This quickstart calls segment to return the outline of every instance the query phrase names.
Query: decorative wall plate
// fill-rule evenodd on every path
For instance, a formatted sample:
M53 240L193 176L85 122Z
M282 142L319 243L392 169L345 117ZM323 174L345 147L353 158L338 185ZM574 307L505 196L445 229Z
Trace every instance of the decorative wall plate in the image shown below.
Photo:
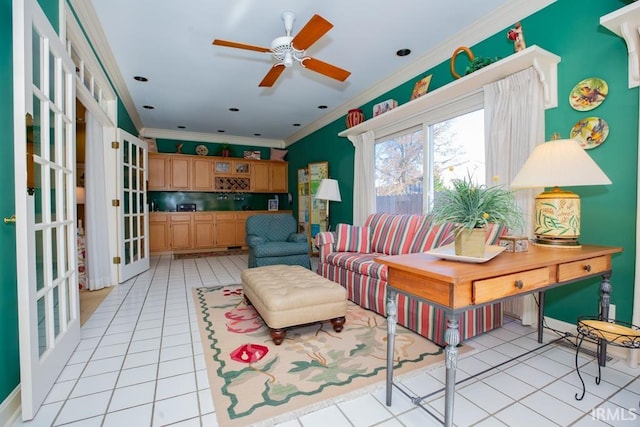
M608 84L602 79L593 77L585 79L574 86L569 95L569 103L576 111L587 111L592 110L599 106L605 99L608 93Z
M206 156L208 153L209 152L207 147L204 145L198 145L196 148L196 153L199 155Z
M597 147L605 141L609 133L609 127L607 123L604 119L597 117L589 117L580 120L572 127L569 138L577 140L584 149L589 149Z

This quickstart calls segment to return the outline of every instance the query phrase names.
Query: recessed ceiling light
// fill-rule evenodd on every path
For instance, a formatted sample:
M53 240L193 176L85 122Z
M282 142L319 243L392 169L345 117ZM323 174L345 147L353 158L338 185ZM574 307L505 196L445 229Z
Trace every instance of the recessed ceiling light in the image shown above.
M228 109L230 110L228 111L237 112L240 110L237 108L233 107Z
M179 125L176 127L180 129L185 129L186 127L187 126Z
M143 108L148 109L155 109L155 107L151 105L144 105Z
M224 130L219 130L216 132L223 133L226 131Z
M316 108L321 109L326 109L329 108L325 105L320 105Z
M402 57L407 56L412 52L410 51L412 50L404 48L406 49L401 49L396 52L396 55Z
M254 136L261 136L261 133L254 133Z
M298 127L302 125L298 123L294 123L293 125L294 127Z
M145 77L141 76L134 76L134 79L137 81L142 82L146 82L149 80Z

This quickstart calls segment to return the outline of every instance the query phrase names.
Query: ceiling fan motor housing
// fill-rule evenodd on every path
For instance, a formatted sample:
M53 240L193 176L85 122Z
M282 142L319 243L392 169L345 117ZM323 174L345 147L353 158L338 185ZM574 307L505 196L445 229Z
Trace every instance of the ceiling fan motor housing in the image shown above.
M292 65L293 61L301 62L304 56L304 51L297 50L290 44L294 37L288 36L282 36L273 40L271 44L271 50L275 59L284 63L284 65L288 67Z

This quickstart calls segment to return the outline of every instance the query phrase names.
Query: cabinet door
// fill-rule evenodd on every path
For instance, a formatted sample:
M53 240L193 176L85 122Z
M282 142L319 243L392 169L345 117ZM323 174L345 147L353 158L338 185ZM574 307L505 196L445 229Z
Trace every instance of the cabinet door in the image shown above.
M271 173L270 174L270 191L278 193L288 193L288 163L271 163L270 166Z
M193 224L193 229L194 233L193 240L193 247L196 249L212 249L215 245L215 230L214 213L197 213L192 215L194 219Z
M170 185L170 179L169 168L168 166L170 157L162 154L148 153L148 190L168 190Z
M191 190L198 191L211 191L214 189L213 182L213 162L209 159L192 158L191 161Z
M236 246L246 246L246 221L249 216L254 214L249 212L240 212L236 214L236 219L235 223L236 227Z
M191 163L189 157L172 156L171 161L171 188L175 190L188 190L190 183L190 169Z
M264 162L264 163L255 162L253 165L253 172L251 178L251 192L270 192L270 167L269 163Z
M149 249L150 253L167 251L170 249L169 242L169 223L167 214L157 213L151 213L149 216Z
M221 247L229 247L237 245L236 240L235 213L231 212L225 212L223 213L216 213L216 246Z
M185 213L183 214L174 214L170 216L170 224L171 248L175 250L193 249L191 233L192 229L192 214Z
M244 160L237 160L233 162L233 175L238 176L243 176L250 177L251 173L251 169L252 163L248 161Z

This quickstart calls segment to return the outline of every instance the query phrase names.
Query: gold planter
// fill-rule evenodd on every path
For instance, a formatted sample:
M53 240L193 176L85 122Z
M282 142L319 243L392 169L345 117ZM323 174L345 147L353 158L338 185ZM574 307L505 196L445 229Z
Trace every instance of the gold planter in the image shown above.
M455 239L455 254L461 256L475 257L479 258L484 257L485 247L486 232L484 228L476 228L472 229L465 229L456 234Z

